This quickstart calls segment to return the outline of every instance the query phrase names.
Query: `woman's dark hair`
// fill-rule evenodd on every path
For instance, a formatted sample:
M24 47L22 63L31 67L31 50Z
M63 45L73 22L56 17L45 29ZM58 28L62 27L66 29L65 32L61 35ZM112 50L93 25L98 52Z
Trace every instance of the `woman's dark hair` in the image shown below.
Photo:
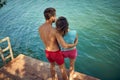
M51 8L46 8L44 12L44 16L46 20L49 20L51 17L56 15L56 10L55 9L50 7Z
M56 22L56 29L58 32L63 33L62 35L64 36L68 31L68 26L69 26L68 22L66 18L61 16L61 17L58 18Z

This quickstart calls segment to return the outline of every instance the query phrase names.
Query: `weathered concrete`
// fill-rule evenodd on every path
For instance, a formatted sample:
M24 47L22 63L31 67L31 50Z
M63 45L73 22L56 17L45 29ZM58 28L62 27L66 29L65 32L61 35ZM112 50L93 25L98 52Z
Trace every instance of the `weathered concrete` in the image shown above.
M0 69L0 80L51 80L50 69L49 70L50 65L49 63L40 61L40 60L35 59L21 54L20 55L16 57L16 58L11 61L6 65ZM99 80L99 79L86 75L81 73L75 72L76 78L73 80ZM62 78L58 67L56 65L56 69L58 76L59 80L62 80Z

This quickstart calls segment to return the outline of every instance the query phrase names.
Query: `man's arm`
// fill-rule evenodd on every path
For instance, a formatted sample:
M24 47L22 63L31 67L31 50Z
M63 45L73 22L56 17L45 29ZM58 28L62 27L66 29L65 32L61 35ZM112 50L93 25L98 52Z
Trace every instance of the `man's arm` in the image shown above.
M64 40L61 34L60 34L56 32L56 37L59 44L64 48L71 48L77 45L78 40L77 37L74 44L67 44Z

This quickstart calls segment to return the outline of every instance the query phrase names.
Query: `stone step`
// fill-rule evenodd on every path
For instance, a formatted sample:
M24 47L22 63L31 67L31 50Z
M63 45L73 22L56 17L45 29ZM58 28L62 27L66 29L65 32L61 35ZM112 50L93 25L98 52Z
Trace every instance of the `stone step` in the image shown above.
M29 57L22 54L19 55L7 64L0 69L0 80L53 80L51 79L50 68L50 64L46 62L45 62ZM90 76L88 76L88 75L77 72L75 72L75 79L73 80L100 80L100 79ZM56 70L58 75L58 79L61 80L62 80L62 77L59 69L58 66L56 66Z

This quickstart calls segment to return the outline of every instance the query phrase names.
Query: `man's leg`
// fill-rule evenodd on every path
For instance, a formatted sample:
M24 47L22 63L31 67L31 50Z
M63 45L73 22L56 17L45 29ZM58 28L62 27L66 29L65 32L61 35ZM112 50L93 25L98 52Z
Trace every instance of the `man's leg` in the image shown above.
M60 70L62 74L63 80L68 80L68 78L66 70L64 64L60 65L59 66Z
M50 69L52 77L52 80L58 80L57 74L55 70L55 63L53 62L54 63L50 63Z
M70 59L70 63L69 74L69 80L73 80L74 68L75 59Z

